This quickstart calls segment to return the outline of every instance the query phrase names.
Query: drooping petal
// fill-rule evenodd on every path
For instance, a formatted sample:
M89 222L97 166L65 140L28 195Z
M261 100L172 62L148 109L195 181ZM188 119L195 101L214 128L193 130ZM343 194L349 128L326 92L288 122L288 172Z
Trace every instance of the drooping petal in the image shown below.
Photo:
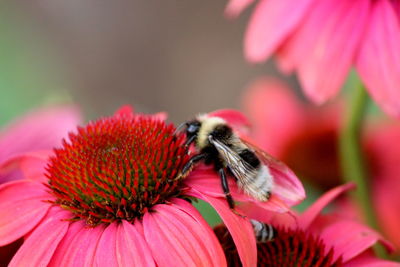
M136 221L134 226L126 221L122 221L122 223L118 224L117 233L116 253L119 266L139 266L147 267L155 266L155 263L149 247L144 239L143 235L139 233L135 226L141 222Z
M391 244L384 240L380 234L365 226L356 222L350 221L340 221L331 224L321 231L320 236L328 248L333 247L334 249L334 260L339 259L337 258L342 257L344 263L360 254L373 246L377 241L381 241L389 250L393 250Z
M299 217L298 222L299 227L303 229L307 229L322 210L327 205L334 199L341 194L351 189L355 189L355 184L351 183L349 183L332 189L327 192L316 201Z
M398 14L396 14L391 1L387 0L374 1L374 6L369 21L363 42L356 61L356 67L369 92L378 104L388 113L393 116L400 117L400 91L399 87L400 81L400 24Z
M252 120L252 136L262 150L263 149L275 157L279 157L282 153L285 144L299 131L306 119L306 114L305 109L296 98L286 85L279 81L271 78L263 78L257 80L249 86L243 98L243 105L246 112Z
M41 151L29 152L11 157L10 159L0 164L0 183L7 182L2 178L6 177L13 176L13 180L25 178L41 182L45 182L47 178L44 176L45 170L46 165L47 167L47 161L49 157L53 152L49 150ZM17 176L14 175L16 172Z
M70 213L58 207L53 207L43 220L27 238L10 263L8 267L31 266L47 266L52 256L58 245L67 232L69 224L65 219L70 219Z
M144 235L158 266L222 266L226 265L223 252L211 229L205 222L197 223L203 220L195 211L193 207L189 213L186 207L174 204L169 205L165 204L161 204L154 207L155 212L145 214L143 219Z
M6 128L0 136L0 163L12 156L26 152L38 150L42 150L51 149L61 144L62 138L67 136L68 132L76 128L76 126L81 120L79 112L76 107L59 107L57 108L49 108L36 111L29 114Z
M302 40L290 40L300 46L299 42L308 42L301 46L306 51L298 51L305 53L308 57L304 58L305 54L301 55L297 62L299 78L305 92L311 99L317 103L322 103L333 96L339 91L347 77L360 43L369 14L371 1L359 0L350 1L344 0L337 1L334 0L330 1L318 1L318 5L314 7L312 12L299 32L295 36ZM314 35L312 38L307 35ZM324 19L320 20L323 15Z
M245 37L245 54L247 59L251 62L260 62L265 60L274 52L284 39L288 37L299 24L312 4L318 1L310 0L302 0L296 1L296 7L293 6L293 1L289 0L263 0L258 3L249 22L247 31Z
M98 242L104 229L102 225L92 228L87 226L83 221L77 221L79 222L72 223L69 228L67 233L62 240L56 250L48 266L48 267L69 266L93 266L95 253Z
M50 195L45 191L45 187L41 184L36 182L24 180L9 182L0 186L0 246L10 243L25 235L30 231L40 222L47 212L50 207L50 204L43 202L50 199Z
M368 251L359 255L348 262L344 263L344 267L400 267L400 263L384 260L378 258L372 253Z
M227 17L231 18L235 18L248 6L255 1L253 0L230 0L227 5L224 12Z
M234 241L239 255L242 263L244 267L251 266L256 266L257 262L257 252L254 231L248 219L237 215L232 212L229 208L227 204L225 199L216 198L208 196L199 192L191 192L197 197L205 201L211 205L217 211L224 223L228 229Z

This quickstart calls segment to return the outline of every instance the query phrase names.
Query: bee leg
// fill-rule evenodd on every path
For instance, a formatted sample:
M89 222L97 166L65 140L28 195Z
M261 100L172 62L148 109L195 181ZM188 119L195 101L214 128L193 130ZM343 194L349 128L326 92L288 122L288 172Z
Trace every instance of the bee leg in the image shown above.
M193 167L196 163L204 159L207 155L208 154L203 153L202 154L198 154L189 159L189 161L185 164L180 172L174 179L168 180L168 182L171 182L180 179L188 174L188 173Z
M232 211L234 213L237 215L242 217L244 218L247 217L243 215L238 212L235 208L235 204L231 195L230 189L229 188L227 179L226 174L224 168L220 168L218 171L221 179L221 183L225 197L228 203L229 207Z

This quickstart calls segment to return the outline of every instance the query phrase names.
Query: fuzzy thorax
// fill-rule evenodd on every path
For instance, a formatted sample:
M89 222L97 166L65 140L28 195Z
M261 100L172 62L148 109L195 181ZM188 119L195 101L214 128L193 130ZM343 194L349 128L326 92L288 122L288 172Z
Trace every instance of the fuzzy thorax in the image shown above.
M205 147L209 144L208 137L213 130L219 125L225 125L226 123L227 122L223 119L219 117L210 117L206 115L200 115L196 117L198 118L197 119L201 124L201 126L198 133L196 141L196 146L199 150Z

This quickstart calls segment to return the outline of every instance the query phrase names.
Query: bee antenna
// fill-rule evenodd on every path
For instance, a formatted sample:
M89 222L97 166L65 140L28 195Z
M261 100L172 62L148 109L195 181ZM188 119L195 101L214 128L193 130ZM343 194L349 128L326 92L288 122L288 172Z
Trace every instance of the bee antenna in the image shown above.
M186 122L184 122L180 124L175 130L173 134L174 135L175 135L183 129L183 128L188 126L188 123Z

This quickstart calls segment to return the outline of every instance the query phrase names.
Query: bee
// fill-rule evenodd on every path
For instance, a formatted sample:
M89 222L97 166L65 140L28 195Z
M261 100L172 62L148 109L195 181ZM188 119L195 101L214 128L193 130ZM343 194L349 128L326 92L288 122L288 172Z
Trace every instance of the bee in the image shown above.
M273 241L276 236L277 238L277 232L275 228L272 225L263 223L259 221L251 219L250 222L252 224L256 240L259 243L263 243Z
M221 185L230 209L234 211L235 205L229 189L226 170L230 172L236 180L239 187L247 194L260 201L267 201L270 197L274 189L274 178L271 172L271 167L280 170L286 171L287 167L282 163L275 159L265 152L251 144L241 139L233 130L223 118L209 115L199 115L193 120L181 124L176 130L179 131L186 127L186 142L185 144L188 148L193 142L198 153L192 157L182 169L181 176L186 176L198 162L202 161L207 165L213 164L221 179Z

